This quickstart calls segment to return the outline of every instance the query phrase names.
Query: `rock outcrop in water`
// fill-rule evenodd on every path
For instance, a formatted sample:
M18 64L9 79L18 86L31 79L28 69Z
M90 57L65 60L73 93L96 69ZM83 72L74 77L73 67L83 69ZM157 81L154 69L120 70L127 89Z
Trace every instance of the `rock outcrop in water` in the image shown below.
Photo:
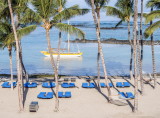
M129 45L130 44L128 40L118 40L114 38L109 38L111 39L103 39L102 38L101 43L114 44L125 44ZM97 43L97 40L93 40L83 39L76 39L74 40L69 41L72 43ZM149 40L150 41L144 40L142 41L143 43L143 45L151 45L151 41ZM160 45L160 41L154 41L155 46L156 45ZM141 41L139 42L141 43Z

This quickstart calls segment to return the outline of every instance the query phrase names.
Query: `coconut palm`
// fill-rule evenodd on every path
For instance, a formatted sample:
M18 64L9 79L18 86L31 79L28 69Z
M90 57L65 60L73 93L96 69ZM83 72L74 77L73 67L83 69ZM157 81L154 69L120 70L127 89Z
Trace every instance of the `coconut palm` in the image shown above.
M94 23L96 27L96 32L98 43L98 50L97 61L98 67L97 65L98 73L98 81L99 79L98 83L99 85L100 77L100 65L99 58L101 57L103 69L106 83L106 85L108 85L108 78L107 71L105 63L105 61L102 48L100 36L100 13L101 9L105 7L105 5L110 1L108 0L85 0L88 5L92 8L92 14L94 21ZM111 87L107 86L108 91L108 96L112 95L111 94L110 88Z
M137 68L137 45L138 33L137 35L138 29L138 21L137 23L138 17L138 0L135 0L134 3L134 19L133 34L133 43L134 49L133 47L134 51L133 49L134 54L133 52L134 56L134 86L135 84L134 93L135 94L134 105L133 112L137 112L138 110L138 83Z
M54 70L54 75L56 82L57 86L58 84L58 71L52 55L52 49L50 39L50 29L54 27L62 31L69 32L71 34L75 34L81 37L85 36L84 35L84 33L80 30L79 29L67 24L61 23L62 21L67 20L77 15L77 14L81 14L82 15L88 12L88 10L79 9L79 6L77 5L71 7L67 9L62 12L58 12L56 8L58 7L56 5L57 1L55 0L44 0L46 1L38 0L33 0L32 3L36 12L37 12L39 18L42 22L43 23L42 26L46 31L46 37L48 46L48 50L50 54L50 59L52 67ZM58 107L59 103L58 98L58 87L56 87L56 92L55 107L55 111L58 111Z
M23 92L22 88L23 84L22 86L22 75L21 70L22 66L21 68L20 58L19 51L20 48L18 38L16 31L16 29L14 19L12 7L11 2L12 1L8 0L8 4L11 17L11 21L14 35L16 43L16 50L17 48L16 55L17 66L17 70L18 84L18 90L19 104L19 108L21 112L23 109L23 97L22 90Z
M8 49L10 60L10 65L11 77L11 81L13 81L12 61L12 47L15 47L15 41L13 33L12 27L10 23L10 19L9 17L8 22L2 20L0 23L0 30L1 38L0 36L1 46L3 49L6 48ZM37 25L34 25L25 27L22 28L17 30L17 34L18 38L19 39L23 38L21 37L28 34L34 30L35 30L36 26ZM13 87L12 88L13 90Z
M115 7L109 6L105 7L106 11L107 11L106 14L106 15L111 16L115 16L119 18L120 18L120 20L116 25L115 27L119 26L119 25L123 23L121 22L127 22L128 28L128 39L130 43L131 47L131 52L130 67L130 77L133 78L132 68L133 52L133 48L130 36L130 20L133 15L133 2L134 4L133 0L118 0L116 4L115 3Z
M156 31L160 26L160 21L156 21L155 23L152 22L154 19L159 18L160 10L159 11L160 7L160 1L158 0L151 0L147 2L146 6L149 8L151 8L151 13L147 14L146 17L146 23L149 23L150 21L150 25L145 31L145 36L147 39L150 35L151 39L151 43L152 57L152 66L154 82L154 89L156 86L156 68L155 61L154 46L153 35L154 31ZM153 8L158 9L154 11L153 12Z
M93 1L89 0L85 0L86 2L92 9L93 11L93 6L95 8L94 11L95 9L94 14L92 11L92 14L94 17L93 16L94 20L94 24L95 22L99 23L94 25L99 25L99 31L97 33L97 40L99 36L99 40L100 38L100 12L102 9L103 8L104 8L109 1L110 0L95 0ZM98 87L100 83L100 46L98 42L98 47L97 62L97 71L98 77L97 75L98 79ZM94 4L91 3L94 2ZM98 26L95 27L98 28ZM96 20L98 21L95 21Z
M12 7L14 15L15 21L16 29L20 29L20 28L25 26L32 23L33 22L38 21L38 19L36 19L37 17L36 18L34 13L33 15L34 11L33 13L32 11L27 5L28 0L12 0ZM1 12L0 11L0 16L1 20L2 18L4 19L8 19L8 17L10 17L9 9L7 5L5 5L5 6ZM20 62L21 60L23 74L24 74L27 80L28 80L28 75L24 66L22 56L22 51L21 40L19 40L20 48ZM6 4L7 2L8 1L2 0L3 4ZM22 25L23 23L23 26Z
M143 21L142 22L143 18L143 4L144 4L143 0L141 0L141 9L140 22L140 34L141 48L141 52L139 49L139 65L140 77L141 89L141 93L143 96L144 90L144 86L143 75L142 71L143 65L143 29L142 31L143 27L142 23Z
M148 23L156 19L157 18L159 18L160 10L159 11L160 7L160 1L158 0L152 0L148 1L148 3L146 5L147 8L153 8L157 9L155 10L150 13L146 15L146 21L144 22ZM155 30L156 31L159 27L160 25L160 21L159 20L157 21L150 26L145 30L145 37L147 38L153 34Z
M13 32L12 35L9 35L8 39L14 39L12 40L6 40L2 43L5 43L6 46L13 43L15 40L16 44L16 49L17 69L18 87L19 105L20 111L23 110L23 102L24 104L23 97L24 97L23 94L24 89L23 84L23 77L24 67L22 59L22 47L20 41L20 39L18 40L18 36L20 38L24 35L27 33L25 32L30 32L30 29L31 31L33 27L25 27L28 26L31 22L31 18L33 22L34 21L36 17L33 17L34 15L32 11L32 10L29 9L27 5L27 0L12 0L12 2L10 1L2 0L0 1L4 4L4 8L0 11L0 18L2 21L6 21L10 23L12 23L13 30L11 31ZM19 32L17 38L17 34L16 29L17 31L21 30L21 32ZM7 45L5 41L9 42L7 43ZM15 37L15 39L11 38L14 37ZM10 19L10 21L7 20ZM11 46L10 47L11 49Z

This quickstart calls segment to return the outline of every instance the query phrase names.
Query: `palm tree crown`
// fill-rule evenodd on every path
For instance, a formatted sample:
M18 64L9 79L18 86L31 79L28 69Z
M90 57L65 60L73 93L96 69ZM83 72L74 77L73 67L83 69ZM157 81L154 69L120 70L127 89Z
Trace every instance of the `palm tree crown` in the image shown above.
M160 0L152 0L148 1L148 2L146 6L149 7L158 9L154 11L153 11L146 15L146 21L144 22L148 23L158 18L160 18L159 15L160 17L160 9L159 11L160 7ZM147 38L153 34L155 30L156 31L159 27L160 29L160 20L157 21L148 27L145 31L145 33L144 33L146 38Z
M118 0L116 4L115 3L115 7L109 6L106 7L107 12L105 13L110 16L115 16L121 19L117 25L116 26L116 27L122 23L123 21L126 22L130 22L130 18L133 14L133 0Z

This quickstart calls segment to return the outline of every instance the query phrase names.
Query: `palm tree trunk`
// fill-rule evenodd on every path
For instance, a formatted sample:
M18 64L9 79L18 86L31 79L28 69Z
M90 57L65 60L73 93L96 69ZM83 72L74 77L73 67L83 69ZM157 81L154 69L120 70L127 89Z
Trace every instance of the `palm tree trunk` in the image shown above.
M12 9L11 2L12 1L8 0L8 4L11 18L12 26L14 34L14 35L16 42L16 51L17 49L16 54L17 69L18 84L18 92L19 106L19 110L22 111L23 111L23 96L22 91L23 93L22 85L23 87L22 80L21 65L20 61L19 48L20 48L19 45L19 40L18 39L16 30L14 22L13 10Z
M138 25L137 21L138 17L138 0L135 0L134 3L134 20L133 35L133 39L134 39L133 43L134 47L134 52L133 50L134 54L134 86L135 84L134 92L135 96L134 103L134 107L133 112L137 112L138 110L138 85L137 70L137 45L138 31Z
M98 42L98 48L97 61L97 71L98 73L97 72L98 76L98 85L100 88L100 44ZM97 17L98 17L97 21L99 25L100 26L100 10L99 8L97 11ZM97 35L98 33L100 38L100 28L99 26L99 33L98 31Z
M98 18L98 21L97 19L95 11L94 2L94 0L91 0L92 12L92 17L93 15L94 22L96 26L96 33L99 46L98 44L98 46L102 62L103 69L105 78L106 85L107 85L108 92L108 96L109 98L111 94L110 87L108 85L109 81L108 83L108 79L106 67L104 57L102 47L100 39L100 14L97 14ZM110 98L109 99L110 101Z
M153 74L154 84L154 88L156 88L157 79L156 78L156 70L155 57L154 44L153 33L151 36L151 44L152 58L152 68ZM150 24L151 25L154 23L151 21ZM151 8L151 13L153 10L153 8Z
M133 77L132 65L133 61L133 46L130 36L130 21L128 21L127 25L128 23L128 39L130 43L131 48L131 52L130 63L130 79L134 78Z
M28 74L25 68L23 61L22 50L21 41L19 41L20 47L20 59L22 68L22 72L25 77L26 81L28 82L29 81L28 76Z
M53 110L57 112L59 107L58 93L58 87L59 89L58 80L58 75L56 66L54 60L52 52L52 49L50 39L50 33L49 28L47 29L46 27L46 37L48 45L48 49L50 54L50 60L52 67L54 71L54 75L56 83L55 97L56 98L55 101L55 110Z
M144 91L144 87L143 74L143 33L142 29L143 29L142 25L143 15L143 0L141 0L141 11L140 24L140 35L141 49L140 54L141 54L139 67L140 71L140 77L141 89L141 93L143 96Z
M9 54L10 66L11 79L11 90L13 90L13 70L12 57L12 47L9 46L8 49Z

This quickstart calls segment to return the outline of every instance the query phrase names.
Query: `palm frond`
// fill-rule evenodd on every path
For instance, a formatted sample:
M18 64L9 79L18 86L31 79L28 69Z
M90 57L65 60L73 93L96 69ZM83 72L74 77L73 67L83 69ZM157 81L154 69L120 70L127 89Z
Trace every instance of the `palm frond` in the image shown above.
M32 3L34 6L34 8L39 15L39 17L40 15L42 19L44 19L49 20L51 16L52 18L53 14L55 14L57 11L54 6L54 0L33 0Z
M32 26L25 27L21 29L17 30L17 34L19 41L23 36L27 35L36 29L36 25L30 25ZM15 42L15 40L13 32L9 34L8 34L6 38L5 39L4 45L5 44L6 45L10 45Z
M111 16L116 16L121 19L124 20L125 20L124 15L120 10L111 6L107 6L106 8L105 6L106 12L107 10L106 15Z
M56 22L67 20L72 18L76 16L83 15L89 12L89 10L87 9L80 9L78 5L75 5L69 8L67 8L60 12L54 16L52 21L51 22L51 23Z
M144 33L145 38L147 38L153 34L155 30L156 31L159 27L160 29L160 21L158 21L156 22L147 28Z
M109 3L110 0L94 0L95 7L97 8L101 8L105 6L105 5ZM86 0L84 1L88 4L87 5L91 7L91 0Z
M149 0L146 4L147 9L148 8L151 8L160 9L160 0Z
M75 35L79 37L80 38L84 38L85 35L83 31L71 25L66 24L62 23L57 23L53 26L60 30L64 32L67 32L71 35Z
M144 22L148 23L153 20L157 18L160 18L160 10L155 10L157 11L153 11L146 16L146 21Z

